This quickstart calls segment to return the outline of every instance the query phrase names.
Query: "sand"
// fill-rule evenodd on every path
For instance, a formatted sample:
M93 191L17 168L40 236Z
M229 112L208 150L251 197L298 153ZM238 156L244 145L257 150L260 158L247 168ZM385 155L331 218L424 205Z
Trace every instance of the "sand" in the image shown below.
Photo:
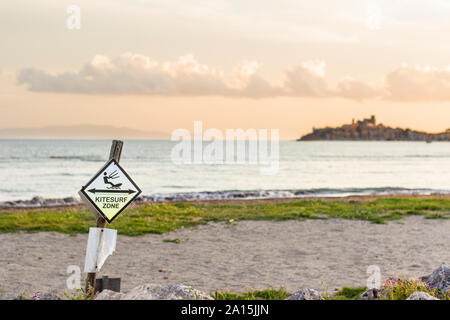
M162 235L149 235L133 237L119 235L115 254L107 260L101 272L109 277L122 277L122 292L144 283L171 284L187 284L204 291L223 290L245 291L249 289L278 288L282 286L291 291L301 288L310 288L330 292L342 286L365 286L367 277L367 266L379 265L383 279L392 276L405 276L416 277L430 273L442 263L450 262L450 220L427 220L419 216L413 216L383 225L372 224L368 222L338 219L294 221L244 221L229 224L217 223L182 229ZM69 265L78 265L83 272L87 235L70 236L56 233L34 233L0 234L0 293L19 292L35 293L35 291L61 293L66 291L67 269ZM180 239L181 243L166 243L163 239Z

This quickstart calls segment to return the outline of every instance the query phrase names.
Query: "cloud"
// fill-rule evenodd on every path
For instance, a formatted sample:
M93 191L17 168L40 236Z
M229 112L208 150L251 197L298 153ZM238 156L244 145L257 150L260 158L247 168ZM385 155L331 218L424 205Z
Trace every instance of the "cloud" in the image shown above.
M284 84L287 94L297 96L320 97L331 95L324 78L326 65L324 61L308 61L310 62L305 62L299 66L288 69L286 73L286 80Z
M357 100L361 100L375 98L379 97L383 95L383 90L375 87L362 81L357 80L350 77L347 77L340 81L337 85L334 96Z
M415 67L404 65L389 73L386 77L386 91L387 89L386 99L398 101L417 101L421 100L434 101L450 101L450 68L438 68L426 66L415 66Z
M244 96L261 97L276 93L277 89L272 87L269 83L255 74L258 66L253 62L240 66L236 75L227 75L222 71L200 63L191 55L186 55L173 62L159 62L138 54L126 53L114 60L102 55L97 55L78 72L66 72L54 75L41 70L32 68L23 69L17 73L18 84L27 84L29 91L42 92L73 93L86 94L135 94L181 96L203 96L208 95L231 96Z
M387 74L384 83L377 86L349 77L343 79L337 83L335 87L330 87L326 79L326 63L322 61L307 61L287 69L284 75L284 80L279 84L272 83L259 74L260 64L256 61L247 61L233 68L230 73L199 62L191 55L182 56L175 61L159 62L143 55L130 53L125 53L114 59L101 55L97 55L77 72L67 72L52 74L39 69L29 68L20 70L17 74L17 83L26 85L29 91L63 93L118 95L133 94L171 96L213 96L259 98L288 96L293 97L341 98L361 101L367 99L381 99L397 101L450 101L450 68L414 67L402 66Z
M40 69L28 68L20 70L17 74L17 83L26 85L30 91L39 92L71 93L80 94L133 94L175 96L204 96L213 95L217 96L258 98L284 96L323 97L333 94L328 88L324 77L326 65L324 61L312 61L303 63L286 71L284 83L278 85L272 84L261 76L258 72L261 66L257 61L247 61L236 67L228 74L222 70L200 63L191 55L182 56L175 61L159 62L143 55L130 53L125 53L114 59L101 55L97 55L77 72L65 72L57 74L51 74Z

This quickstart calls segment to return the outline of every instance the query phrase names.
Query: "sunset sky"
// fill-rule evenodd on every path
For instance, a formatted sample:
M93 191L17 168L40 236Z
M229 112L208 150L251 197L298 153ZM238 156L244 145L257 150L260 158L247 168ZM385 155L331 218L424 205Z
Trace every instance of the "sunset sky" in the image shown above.
M277 128L282 139L294 139L310 131L312 126L338 125L375 114L380 122L389 125L438 132L450 128L450 0L397 0L375 1L353 0L322 0L310 1L288 0L158 0L103 0L98 1L2 0L0 4L0 128L37 127L52 125L94 124L120 126L149 131L171 132L178 128L193 129L193 120L203 120L205 129L210 128ZM72 4L80 7L81 29L67 28L68 7Z

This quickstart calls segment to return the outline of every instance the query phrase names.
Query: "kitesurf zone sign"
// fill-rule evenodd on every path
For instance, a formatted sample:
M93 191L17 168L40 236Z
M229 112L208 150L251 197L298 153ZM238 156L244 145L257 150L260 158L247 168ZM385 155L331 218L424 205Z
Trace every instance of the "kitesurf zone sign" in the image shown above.
M80 194L84 200L89 202L88 204L92 205L95 210L99 214L109 223L111 223L134 199L138 197L141 192L140 188L136 184L129 176L123 168L113 159L112 159L102 167L98 173L80 190Z

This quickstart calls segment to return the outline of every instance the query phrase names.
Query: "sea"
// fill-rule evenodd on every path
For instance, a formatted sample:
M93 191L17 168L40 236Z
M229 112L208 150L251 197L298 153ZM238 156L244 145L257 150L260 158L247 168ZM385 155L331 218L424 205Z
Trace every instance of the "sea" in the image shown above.
M353 195L450 193L450 142L426 142L327 141L301 142L293 141L280 141L279 146L279 157L276 174L262 174L260 163L226 163L222 164L190 163L179 164L171 159L172 150L180 142L152 140L125 140L120 164L142 190L141 200L156 201L235 199L307 197L335 197ZM27 200L37 197L44 199L60 199L71 197L78 199L78 192L108 159L111 140L0 140L0 204L20 200Z

